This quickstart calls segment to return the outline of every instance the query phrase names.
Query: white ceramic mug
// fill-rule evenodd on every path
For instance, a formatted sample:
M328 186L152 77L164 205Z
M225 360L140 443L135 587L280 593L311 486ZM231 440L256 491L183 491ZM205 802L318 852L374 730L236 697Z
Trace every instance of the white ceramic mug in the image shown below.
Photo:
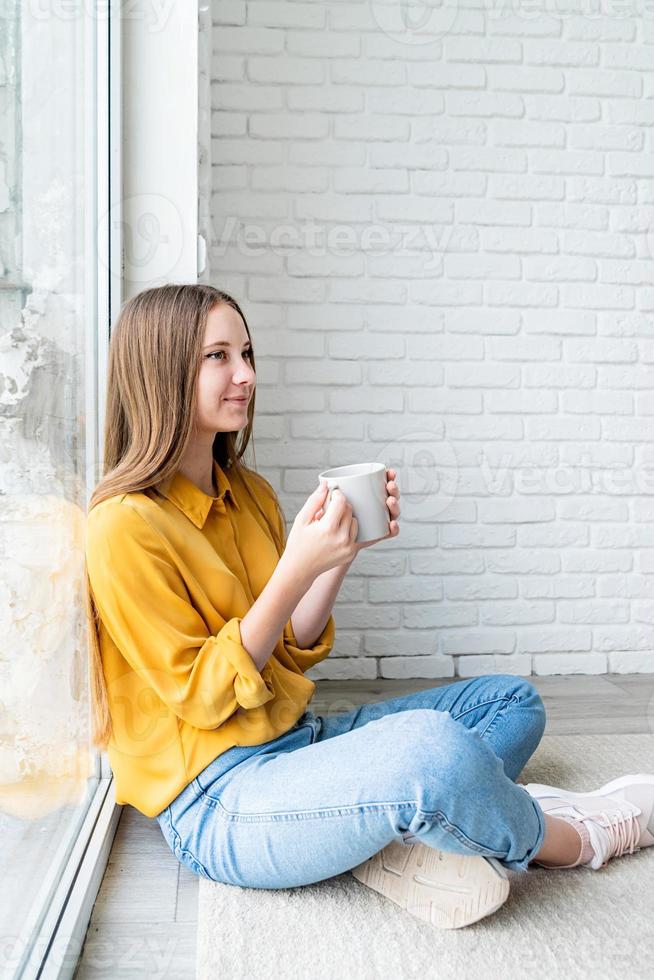
M388 536L390 532L390 514L386 502L388 495L386 484L386 466L382 463L373 462L348 465L326 470L319 474L320 481L326 481L329 489L323 509L326 513L332 498L333 489L338 488L348 500L353 510L353 516L358 522L357 542L367 542Z

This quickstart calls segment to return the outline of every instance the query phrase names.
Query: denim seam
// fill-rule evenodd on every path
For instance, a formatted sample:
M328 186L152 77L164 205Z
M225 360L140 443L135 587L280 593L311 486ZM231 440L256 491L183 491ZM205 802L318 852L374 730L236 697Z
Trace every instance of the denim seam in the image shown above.
M504 696L500 696L495 698L489 699L468 707L456 716L452 716L454 720L458 720L466 714L482 706L492 704L498 701L503 701L507 702L520 700L516 697L511 698Z
M169 806L167 810L168 821L174 842L173 852L178 851L180 855L184 855L188 857L192 863L197 866L206 877L210 880L210 876L204 867L191 852L182 846L180 836L175 827L172 821L172 816Z
M167 822L174 840L174 847L181 849L181 840L179 835L176 830L172 821L172 816L170 806L168 806L165 811L165 819L167 819Z
M261 814L251 813L247 814L235 813L226 809L221 801L205 793L200 800L202 804L219 810L224 818L232 822L241 822L245 823L260 822L281 818L290 820L297 819L330 817L376 809L386 810L408 806L419 807L415 800L339 806L309 810L293 811L277 811ZM422 811L433 816L437 811Z
M518 703L520 699L515 696L509 699L506 699L506 704L502 707L498 708L488 722L483 732L479 732L480 738L484 738L495 723L501 710L506 710L510 705Z
M442 811L424 811L415 800L401 801L390 803L368 804L333 808L333 811L319 810L292 812L278 812L267 814L234 814L226 810L220 802L204 794L200 803L219 811L221 816L229 822L238 824L273 823L280 818L284 820L323 819L372 811L400 810L407 806L413 807L422 817L435 819L443 829L475 852L490 852L491 856L505 857L504 852L494 850L469 838L457 825L451 823Z
M435 815L439 823L444 830L450 833L466 846L475 851L480 852L484 851L489 856L505 858L504 852L494 850L478 843L470 838L456 825L448 821L445 815L441 811L437 811Z
M204 866L197 859L191 852L180 846L179 847L180 854L183 854L187 856L193 864L197 866L200 870L200 871L207 879L212 880L211 877Z
M173 845L172 850L176 857L180 860L179 855L184 855L195 865L200 869L200 873L210 880L210 876L204 867L191 852L182 846L181 838L174 825L172 818L172 813L170 805L164 810L164 820L166 820L173 839Z

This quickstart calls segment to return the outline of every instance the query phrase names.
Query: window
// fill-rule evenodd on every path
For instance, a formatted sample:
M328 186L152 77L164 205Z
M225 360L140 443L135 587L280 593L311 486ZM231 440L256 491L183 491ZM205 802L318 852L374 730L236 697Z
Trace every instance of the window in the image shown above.
M84 525L88 495L98 479L98 367L108 331L110 242L99 249L95 234L108 207L107 124L109 25L89 4L53 6L5 0L0 35L0 90L4 102L0 120L0 487L0 589L2 617L0 656L0 875L3 884L0 920L5 975L34 975L54 937L74 880L81 882L80 868L94 834L108 840L115 810L110 797L110 776L104 758L91 746L85 621L82 590ZM74 928L66 940L75 957Z

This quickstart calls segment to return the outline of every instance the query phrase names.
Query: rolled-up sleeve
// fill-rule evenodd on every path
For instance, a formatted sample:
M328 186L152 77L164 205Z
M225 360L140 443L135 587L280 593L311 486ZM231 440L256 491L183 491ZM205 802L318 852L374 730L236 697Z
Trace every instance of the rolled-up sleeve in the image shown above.
M284 631L284 646L287 652L303 673L329 656L333 647L335 638L335 622L331 614L325 627L315 644L306 649L297 646L297 640L293 632L291 620L286 624Z
M93 598L104 627L124 659L138 678L139 698L149 689L182 720L200 729L216 729L240 708L256 708L273 698L275 693L266 664L263 676L242 643L239 617L224 619L218 631L212 634L193 604L180 572L173 562L166 542L132 506L122 501L111 501L91 509L87 519L85 548L88 572Z

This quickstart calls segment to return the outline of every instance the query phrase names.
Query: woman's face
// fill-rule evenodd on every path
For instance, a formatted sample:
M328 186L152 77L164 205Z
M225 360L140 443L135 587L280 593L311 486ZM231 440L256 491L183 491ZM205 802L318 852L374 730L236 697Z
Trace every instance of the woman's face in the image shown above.
M240 315L229 304L221 303L212 308L207 318L197 389L197 424L200 429L215 433L219 431L238 431L247 425L247 411L256 383L256 377L249 352L251 346L244 323ZM242 402L230 400L236 397L247 398Z

